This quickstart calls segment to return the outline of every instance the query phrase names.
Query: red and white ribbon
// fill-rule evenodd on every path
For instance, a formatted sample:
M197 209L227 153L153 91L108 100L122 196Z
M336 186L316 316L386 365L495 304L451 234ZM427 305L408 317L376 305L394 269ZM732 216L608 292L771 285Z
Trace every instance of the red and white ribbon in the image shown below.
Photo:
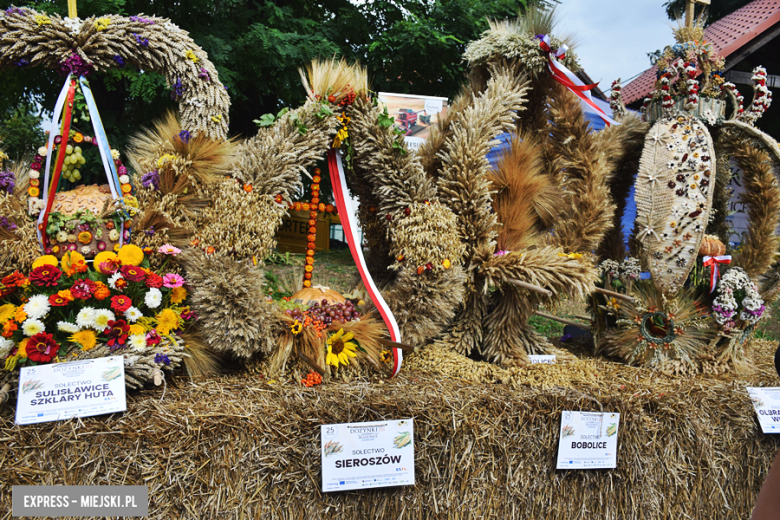
M376 286L368 270L363 256L358 227L355 215L349 199L345 195L347 191L347 185L341 157L336 150L330 149L327 156L330 176L338 212L351 253L368 294L378 310L389 331L392 342L401 342L401 335L395 317ZM391 377L397 375L401 368L403 357L402 349L392 348L394 364Z
M716 286L719 275L719 264L723 264L726 265L731 263L732 257L728 254L723 256L704 256L703 261L703 265L706 267L710 267L711 277L711 293L714 291Z
M548 53L548 69L554 79L563 85L592 108L601 119L603 119L607 126L620 124L607 115L593 100L590 91L598 85L596 84L586 85L572 72L559 61L565 58L565 54L569 47L565 45L558 49L552 50L550 43L550 39L548 35L544 35L540 40L540 46L542 50Z

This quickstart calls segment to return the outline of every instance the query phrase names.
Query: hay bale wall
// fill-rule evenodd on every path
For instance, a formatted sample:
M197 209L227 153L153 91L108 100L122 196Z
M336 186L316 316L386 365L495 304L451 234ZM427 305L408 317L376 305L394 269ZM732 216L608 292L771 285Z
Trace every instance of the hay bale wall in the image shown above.
M10 518L12 485L40 484L147 484L149 489L151 519L261 518L406 519L448 518L607 519L748 518L780 441L761 433L742 381L700 378L675 378L602 361L580 361L603 376L569 380L569 388L475 383L461 379L409 371L393 382L336 382L307 390L294 382L271 384L259 375L240 374L198 383L181 380L178 388L169 388L163 403L155 390L128 397L128 413L24 427L13 425L14 410L7 406L0 411L0 507ZM417 486L322 495L320 488L319 424L370 421L414 417ZM555 471L561 410L600 411L599 403L605 411L621 412L617 470ZM748 384L775 385L769 345L761 354L761 365ZM564 367L540 365L529 368L541 383Z

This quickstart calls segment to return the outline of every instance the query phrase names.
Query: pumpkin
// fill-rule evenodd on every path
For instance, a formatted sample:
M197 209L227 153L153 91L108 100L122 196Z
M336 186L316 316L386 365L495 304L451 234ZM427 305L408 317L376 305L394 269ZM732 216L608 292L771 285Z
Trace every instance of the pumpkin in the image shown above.
M699 256L720 256L724 255L726 251L726 247L716 236L710 235L704 235L699 252Z
M324 299L328 301L329 304L346 302L346 298L334 290L327 287L317 285L310 288L303 288L291 296L291 300L309 306L315 302L320 302Z

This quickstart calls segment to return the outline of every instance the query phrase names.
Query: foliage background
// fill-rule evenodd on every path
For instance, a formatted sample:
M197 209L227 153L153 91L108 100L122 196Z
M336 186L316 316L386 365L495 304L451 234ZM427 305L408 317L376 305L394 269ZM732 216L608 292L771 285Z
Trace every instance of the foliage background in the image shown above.
M347 0L216 0L78 0L78 14L80 18L111 13L126 15L144 14L166 17L190 33L191 37L208 53L231 97L231 135L253 135L257 128L252 120L265 113L276 112L283 106L300 104L304 98L297 69L317 57L343 56L363 63L371 73L373 90L454 97L464 77L466 65L460 60L466 44L487 28L487 19L513 17L526 8L527 0L382 0L358 2ZM113 147L122 147L128 136L174 104L162 77L158 74L125 68L93 76L90 81ZM42 137L34 124L41 110L50 110L63 81L56 72L40 69L4 71L4 87L0 92L0 137L11 156L40 147ZM67 0L33 0L15 5L67 16Z

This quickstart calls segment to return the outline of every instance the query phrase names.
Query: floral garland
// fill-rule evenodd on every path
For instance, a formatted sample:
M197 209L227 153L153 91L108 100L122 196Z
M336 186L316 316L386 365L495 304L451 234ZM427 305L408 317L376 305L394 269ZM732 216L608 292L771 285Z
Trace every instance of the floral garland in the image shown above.
M12 372L20 367L62 362L69 356L77 357L101 344L107 345L109 352L138 357L154 355L154 363L170 367L171 359L165 345L179 342L171 335L179 332L196 317L186 304L187 292L184 279L179 275L171 273L160 275L148 269L148 260L141 249L134 245L125 245L117 253L105 251L96 256L92 269L88 266L84 257L77 252L70 252L64 256L61 263L53 256L43 256L36 260L30 273L26 274L16 271L0 280L0 358L4 371ZM173 255L173 247L160 248L160 254Z
M756 285L740 267L732 267L721 277L716 290L718 294L712 304L713 316L718 323L727 331L744 328L737 322L741 321L750 326L755 325L762 317L766 308Z

